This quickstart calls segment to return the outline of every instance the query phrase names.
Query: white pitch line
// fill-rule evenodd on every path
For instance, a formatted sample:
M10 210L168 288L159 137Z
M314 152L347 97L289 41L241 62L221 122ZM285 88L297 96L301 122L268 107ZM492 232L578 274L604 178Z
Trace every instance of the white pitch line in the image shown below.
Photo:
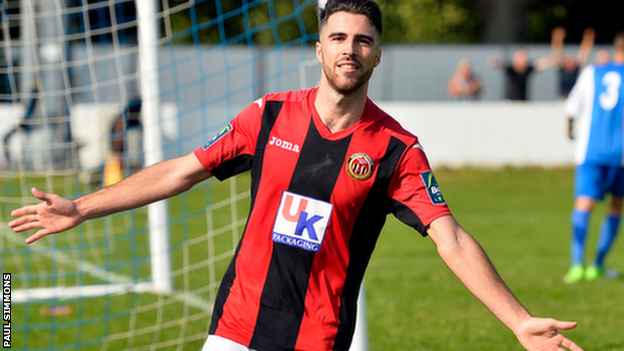
M74 267L78 266L78 272L84 273L108 282L116 284L125 284L132 283L132 279L126 276L125 276L110 272L95 265L81 260L75 260L70 256L53 250L47 247L41 247L41 243L36 246L30 246L29 249L34 252L48 257L56 262L69 267ZM21 244L22 242L16 239L18 237L11 235L3 235L13 244Z
M48 257L56 262L69 267L74 267L78 266L78 271L103 280L113 285L90 285L70 287L36 288L13 290L14 302L19 303L35 300L58 299L68 299L80 296L100 296L115 293L120 293L132 291L140 293L152 293L157 294L150 282L133 283L130 277L110 272L95 265L81 260L76 260L69 255L57 252L47 247L38 246L31 246L30 250L34 252ZM198 297L187 292L174 292L164 294L181 301L188 305L210 313L213 308L212 303ZM21 241L17 240L15 235L3 235L13 244L21 244ZM0 232L5 233L4 229Z

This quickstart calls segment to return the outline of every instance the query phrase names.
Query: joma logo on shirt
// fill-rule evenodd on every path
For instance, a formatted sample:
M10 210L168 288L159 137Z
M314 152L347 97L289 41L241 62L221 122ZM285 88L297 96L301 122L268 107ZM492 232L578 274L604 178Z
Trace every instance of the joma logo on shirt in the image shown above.
M329 221L332 209L332 205L326 202L284 191L278 211L271 239L275 242L300 248L308 251L319 252Z
M269 142L269 145L276 146L286 150L296 152L294 153L299 153L300 151L300 146L284 140L273 136Z

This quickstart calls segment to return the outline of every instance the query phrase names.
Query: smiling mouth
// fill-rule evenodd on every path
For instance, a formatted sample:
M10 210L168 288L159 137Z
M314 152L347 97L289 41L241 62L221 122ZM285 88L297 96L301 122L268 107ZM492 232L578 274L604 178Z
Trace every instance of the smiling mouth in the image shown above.
M342 64L338 64L338 67L342 69L353 70L358 70L360 66L354 63L340 63Z
M357 69L358 67L354 65L340 65L341 68L350 69Z

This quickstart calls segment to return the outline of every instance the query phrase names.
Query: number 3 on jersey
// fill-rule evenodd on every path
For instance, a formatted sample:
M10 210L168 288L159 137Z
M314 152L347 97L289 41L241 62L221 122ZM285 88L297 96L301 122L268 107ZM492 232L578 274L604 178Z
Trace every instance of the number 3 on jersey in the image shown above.
M602 82L605 86L605 91L601 93L599 97L600 105L603 109L608 111L613 109L617 104L619 99L620 91L619 91L622 81L620 74L614 71L610 71L603 76Z

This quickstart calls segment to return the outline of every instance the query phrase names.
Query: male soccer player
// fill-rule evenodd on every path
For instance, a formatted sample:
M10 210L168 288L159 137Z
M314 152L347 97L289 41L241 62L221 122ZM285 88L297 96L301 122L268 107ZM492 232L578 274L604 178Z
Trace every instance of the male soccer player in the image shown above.
M136 207L180 193L213 175L220 179L251 169L252 205L247 225L218 293L205 350L349 350L354 328L357 296L366 267L387 214L391 213L433 240L443 260L476 297L482 301L517 337L520 343L529 350L582 350L558 331L574 328L577 323L532 317L506 286L479 245L453 218L442 196L418 139L408 132L367 98L369 79L381 59L380 40L382 31L381 10L372 0L330 0L319 14L320 37L316 47L317 56L322 65L320 87L309 90L268 95L251 104L210 142L193 153L149 167L113 185L73 201L33 189L33 194L44 202L13 211L12 215L21 217L8 224L17 232L37 228L43 228L26 240L30 243L44 236L69 229L88 219Z
M624 95L624 34L620 33L614 39L615 52L612 63L585 67L564 105L565 112L569 119L568 137L574 138L573 128L574 120L578 118L577 146L575 160L577 165L575 179L575 200L572 219L571 265L564 279L569 284L583 279L592 280L605 276L617 276L616 270L607 270L604 265L604 260L613 243L619 228L624 192L623 118L624 106L622 99ZM596 201L602 201L609 192L611 196L608 214L601 226L595 261L588 268L584 267L585 245L591 211Z

